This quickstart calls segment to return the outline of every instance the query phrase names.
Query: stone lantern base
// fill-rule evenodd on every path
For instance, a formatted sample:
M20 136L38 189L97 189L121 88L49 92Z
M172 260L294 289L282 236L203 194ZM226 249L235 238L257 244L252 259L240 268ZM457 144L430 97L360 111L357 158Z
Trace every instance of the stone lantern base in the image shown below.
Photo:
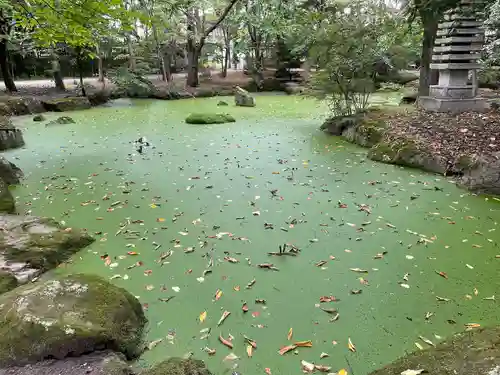
M453 113L472 112L472 111L479 112L485 111L489 109L489 104L487 100L480 98L466 98L462 99L456 98L439 98L427 96L423 96L418 98L418 105L425 110L435 112L449 112Z

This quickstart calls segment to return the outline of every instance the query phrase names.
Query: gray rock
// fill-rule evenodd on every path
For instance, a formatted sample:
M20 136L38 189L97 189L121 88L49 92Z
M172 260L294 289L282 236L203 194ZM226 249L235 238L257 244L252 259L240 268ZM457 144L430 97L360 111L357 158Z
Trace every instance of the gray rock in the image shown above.
M0 213L14 213L15 211L15 201L13 196L8 188L8 184L1 178L0 179Z
M10 162L2 156L0 156L0 177L6 184L11 185L19 184L20 180L23 176L23 171L14 164Z
M68 116L61 116L56 119L49 122L44 126L48 127L47 126L57 125L61 125L72 124L76 122L70 117Z
M228 103L224 101L219 101L217 105L218 106L228 106Z
M461 184L470 190L483 193L500 195L500 152L494 155L495 160L487 159L487 160L482 157L471 157L469 165L465 170L463 175L460 180Z
M289 95L299 95L303 93L305 89L303 86L298 83L294 82L288 82L284 83L284 91Z
M236 106L251 107L255 107L256 103L255 102L255 98L248 93L249 92L245 90L238 86L236 86L235 91L235 102Z
M29 97L6 96L4 97L0 97L0 114L7 115L22 115L45 112L41 101L35 98Z
M30 280L44 272L55 267L66 260L73 254L92 243L94 239L84 232L76 229L64 227L52 219L18 215L0 215L0 268L13 275L22 283Z
M143 350L142 337L146 320L140 302L126 290L118 287L97 276L77 274L62 276L21 286L0 296L0 368L5 368L39 362L49 358L62 359L95 351L107 349L119 352L131 359L137 357Z
M69 97L65 98L58 98L47 100L43 100L42 103L44 107L47 111L60 112L87 109L91 108L91 103L87 97Z
M24 146L25 144L21 130L14 127L9 117L0 116L0 151L18 148Z
M423 374L434 375L496 375L500 373L500 328L488 328L484 329L466 332L457 335L439 344L434 348L429 349L412 353L379 370L370 373L370 375L399 375L407 370L426 370Z
M6 293L7 292L16 288L19 284L15 276L7 272L3 271L0 270L0 294Z
M110 100L111 96L111 90L108 90L105 89L90 93L89 93L87 97L89 101L92 106L96 106L101 105L106 103Z
M47 360L23 366L13 366L5 368L0 368L0 375L132 375L133 373L129 365L125 362L125 358L120 354L109 351L100 351L78 357L70 357L59 360Z
M45 116L41 115L43 114L38 114L33 117L33 121L36 122L41 122L46 120Z
M336 116L329 118L321 125L320 129L332 135L339 136L345 131L350 128L355 126L359 123L360 119L358 116Z
M143 371L140 375L213 375L208 369L203 361L199 360L175 358L171 358L158 364L149 369Z

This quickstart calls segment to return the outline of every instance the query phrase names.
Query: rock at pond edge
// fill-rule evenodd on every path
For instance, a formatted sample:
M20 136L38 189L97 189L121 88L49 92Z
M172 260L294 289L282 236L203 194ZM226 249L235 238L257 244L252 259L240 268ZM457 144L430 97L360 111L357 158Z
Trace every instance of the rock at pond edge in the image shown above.
M52 219L18 215L0 215L0 268L14 275L21 282L25 282L48 270L52 269L68 259L72 255L93 242L93 238L83 231L63 226Z
M369 375L399 375L403 372L410 369L415 370L421 369L425 370L425 374L434 375L495 375L500 373L500 328L488 328L479 330L461 333L439 344L434 348L415 352L399 359L383 368L370 373Z
M151 368L145 370L140 373L140 375L213 375L208 369L203 361L199 360L192 359L171 358L159 363Z
M36 122L41 122L46 120L45 116L41 115L43 114L38 114L33 117L33 121Z
M235 102L236 106L249 107L255 107L256 103L255 102L255 98L249 94L249 92L238 86L236 86L234 96L235 94Z
M23 176L23 173L20 168L6 159L2 156L0 156L0 178L4 180L8 185L12 185L19 184L20 180Z
M77 357L70 357L60 360L49 359L32 364L21 366L11 366L4 368L0 368L0 375L133 375L131 367L126 363L123 355L110 351L99 351Z
M193 113L188 116L185 120L186 123L191 124L218 124L234 122L236 121L232 116L228 114L216 113Z
M138 300L124 289L120 288L97 276L79 274L75 275L63 276L22 286L0 296L0 367L25 365L49 358L62 359L69 356L77 356L99 350L107 349L122 353L129 359L137 357L143 350L142 336L147 319Z
M72 124L76 122L71 117L67 116L61 116L56 119L49 122L45 125L46 127L54 125L61 125Z
M11 214L15 212L15 201L8 187L8 185L0 176L0 213L7 213Z
M500 152L493 155L494 160L486 159L483 157L474 157L469 160L466 167L464 168L464 172L459 182L469 190L483 193L500 195Z
M16 288L19 284L15 276L9 273L4 271L0 271L0 295L10 291Z
M69 97L65 98L56 98L47 100L43 100L42 103L44 107L47 111L60 112L87 109L91 108L91 103L87 97Z

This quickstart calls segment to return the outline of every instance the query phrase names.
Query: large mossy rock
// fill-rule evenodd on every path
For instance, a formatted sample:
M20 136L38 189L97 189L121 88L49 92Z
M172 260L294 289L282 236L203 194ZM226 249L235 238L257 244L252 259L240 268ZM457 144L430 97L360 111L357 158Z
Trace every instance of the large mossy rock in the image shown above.
M110 100L111 96L111 90L107 89L102 89L88 94L87 97L91 105L94 106L102 105L106 103Z
M492 158L487 158L474 156L462 158L463 174L459 182L468 189L472 191L489 194L500 195L500 151L492 156Z
M216 113L193 113L188 116L185 120L186 123L191 124L219 124L226 123L235 122L235 120L232 116L228 114Z
M45 110L40 100L32 97L5 96L0 96L0 115L8 116L11 115L24 115L44 112Z
M368 158L375 161L421 169L432 172L443 174L447 173L447 168L446 164L443 160L421 145L417 144L414 140L403 138L395 139L385 139L373 146L368 153Z
M68 357L61 360L50 359L22 366L11 366L4 369L0 368L0 375L133 375L132 369L125 361L123 355L109 351L99 351L77 357Z
M174 358L170 358L170 359L163 361L149 369L142 371L140 375L213 375L208 369L203 361L199 360L189 359Z
M400 375L407 370L425 370L421 374L438 375L496 375L500 373L500 328L488 328L459 334L439 344L434 348L416 352L408 355L385 367L369 374L371 375Z
M235 90L234 96L235 98L235 102L236 106L249 107L255 107L256 103L255 102L255 98L247 91L236 85Z
M359 145L363 147L371 147L380 142L386 129L386 124L384 120L377 118L376 112L367 112L349 116L337 116L327 119L322 125L320 129L333 135L342 136L348 141Z
M33 363L49 358L61 359L70 356L75 356L103 349L108 349L122 353L128 358L134 358L142 352L142 336L146 320L140 302L127 291L111 284L98 276L77 274L38 282L22 286L0 296L0 367Z
M8 187L8 185L0 176L0 214L3 213L9 213L11 214L15 212L15 201Z
M4 271L0 271L0 295L5 293L16 288L19 284L17 278L13 275L9 273Z
M0 156L0 178L2 179L9 185L19 184L20 180L23 176L21 169L14 164L10 162L2 156Z
M93 242L93 238L83 231L63 226L52 219L17 215L0 215L0 267L12 274L21 282L29 280L67 260L70 256Z
M24 146L25 142L23 138L22 131L19 129L15 128L12 122L9 117L5 116L0 116L0 151L18 148Z
M88 109L91 108L91 103L87 97L68 97L64 98L58 98L47 100L43 100L42 103L44 107L47 111L60 112Z
M61 125L74 124L75 122L72 117L66 116L61 116L56 119L49 122L44 125L47 127L55 125Z

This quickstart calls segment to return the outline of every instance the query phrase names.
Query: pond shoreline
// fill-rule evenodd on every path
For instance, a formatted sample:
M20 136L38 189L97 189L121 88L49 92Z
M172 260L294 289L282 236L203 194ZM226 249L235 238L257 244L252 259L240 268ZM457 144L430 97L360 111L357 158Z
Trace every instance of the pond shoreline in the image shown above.
M367 157L375 161L418 169L453 178L459 186L475 193L494 195L500 195L500 151L496 151L498 139L495 135L495 129L499 116L498 111L491 111L485 114L479 113L466 113L455 115L444 113L431 113L419 110L409 110L386 111L376 108L363 115L345 118L331 118L325 121L321 129L333 135L341 136L350 142L369 149Z

